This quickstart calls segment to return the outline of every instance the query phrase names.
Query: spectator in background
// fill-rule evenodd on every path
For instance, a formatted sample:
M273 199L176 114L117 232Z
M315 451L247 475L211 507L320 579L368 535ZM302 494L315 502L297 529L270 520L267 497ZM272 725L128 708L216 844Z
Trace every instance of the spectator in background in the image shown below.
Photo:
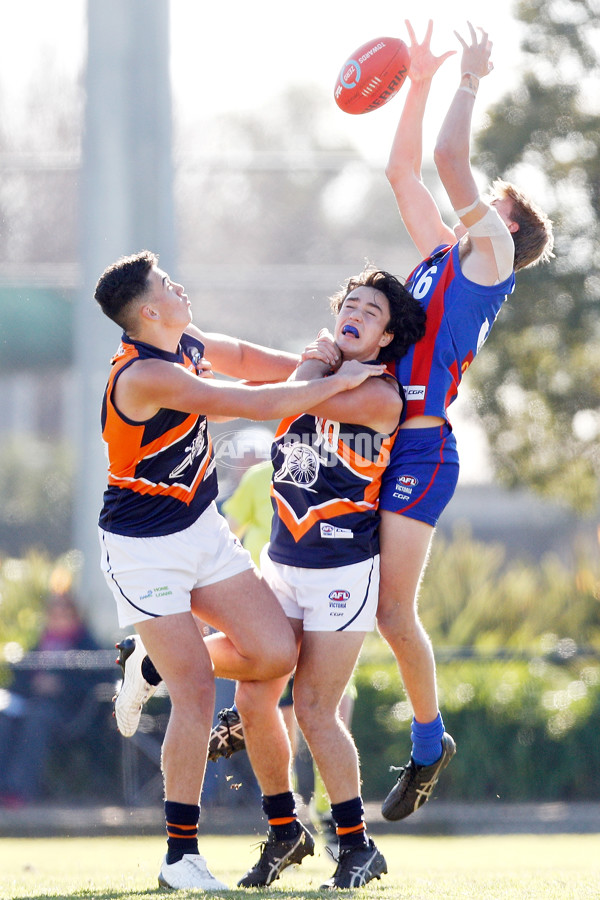
M67 668L61 669L39 668L33 670L17 669L9 691L0 692L4 701L0 710L0 804L13 807L42 800L46 786L44 779L47 760L55 744L70 730L77 730L77 722L89 707L90 685L90 670ZM48 600L44 627L34 650L39 651L95 650L98 646L82 619L74 599L68 594L51 594ZM82 726L85 731L87 720Z

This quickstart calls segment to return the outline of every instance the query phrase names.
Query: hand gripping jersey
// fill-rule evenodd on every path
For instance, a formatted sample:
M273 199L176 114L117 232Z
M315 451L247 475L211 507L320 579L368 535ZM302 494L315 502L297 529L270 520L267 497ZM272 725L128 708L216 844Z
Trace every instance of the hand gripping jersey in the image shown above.
M371 558L379 552L378 531L379 517L377 511L381 478L388 462L395 435L382 434L362 425L343 424L305 414L283 420L275 436L272 451L274 469L271 490L274 514L268 555L276 562L303 568L327 568L347 565Z
M459 244L450 247L437 247L432 256L420 263L410 275L406 285L414 297L422 303L427 313L426 333L395 366L395 376L404 387L406 399L402 420L421 415L442 417L448 421L447 409L456 396L462 376L485 341L505 299L514 289L514 273L504 281L492 286L482 286L468 280L461 272L459 261Z
M159 359L178 364L197 374L204 348L201 342L186 334L182 336L178 353L171 353L131 339L123 333L121 344L111 362L112 366L102 405L102 434L108 452L108 485L98 523L103 530L133 537L161 536L183 530L191 525L217 496L218 488L211 441L208 433L206 417L162 408L149 420L140 423L130 420L117 409L113 399L115 386L122 372L139 360Z

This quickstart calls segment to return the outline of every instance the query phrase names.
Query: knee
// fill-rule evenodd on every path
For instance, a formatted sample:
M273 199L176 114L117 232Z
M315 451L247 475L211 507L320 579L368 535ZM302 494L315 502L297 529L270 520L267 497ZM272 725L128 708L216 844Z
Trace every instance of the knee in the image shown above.
M276 679L288 675L294 670L297 660L297 648L295 638L291 626L287 625L286 629L280 634L274 634L268 635L268 639L256 656L255 671L254 679L261 681Z
M235 705L240 715L244 721L249 719L253 710L259 706L259 702L256 690L256 682L238 682L236 686L235 699Z
M235 703L245 727L251 726L255 721L266 721L269 716L277 712L278 707L279 693L267 682L239 682L236 688Z
M318 691L305 689L295 690L294 697L294 711L299 727L308 740L311 733L315 728L322 728L327 725L332 725L336 715L336 706L323 703L323 698Z
M182 713L189 717L204 717L208 709L212 718L215 700L215 689L214 678L211 672L210 677L204 672L203 675L191 676L168 684L169 694L173 710Z
M402 653L402 647L406 648L430 643L428 636L418 616L415 606L411 605L405 608L399 607L384 607L377 611L377 624L379 632L396 654Z

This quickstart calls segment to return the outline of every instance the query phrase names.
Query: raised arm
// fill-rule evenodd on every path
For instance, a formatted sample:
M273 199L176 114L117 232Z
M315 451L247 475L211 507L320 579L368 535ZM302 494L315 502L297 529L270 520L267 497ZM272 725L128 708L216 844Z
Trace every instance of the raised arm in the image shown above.
M482 200L472 171L470 157L470 142L473 110L480 80L493 69L490 59L492 45L486 32L481 29L479 39L472 25L468 23L471 42L467 43L457 32L456 35L463 48L460 83L443 122L436 144L434 158L439 175L453 207L469 235L470 241L468 253L461 258L461 269L469 279L481 284L493 284L508 277L513 269L514 243L510 232L514 225L502 212L500 203L497 209Z
M294 371L299 359L298 355L265 347L218 333L205 333L192 324L185 330L201 340L205 347L205 356L210 362L214 371L233 377L250 381L265 382L284 381Z
M430 48L433 24L430 19L423 43L418 43L410 21L405 21L411 42L410 49L409 87L386 167L386 175L394 192L402 219L412 240L423 257L428 256L435 247L441 244L455 242L454 232L444 224L435 201L423 181L421 171L423 151L423 123L427 101L433 77L445 60L456 51L448 51L438 57L433 55Z

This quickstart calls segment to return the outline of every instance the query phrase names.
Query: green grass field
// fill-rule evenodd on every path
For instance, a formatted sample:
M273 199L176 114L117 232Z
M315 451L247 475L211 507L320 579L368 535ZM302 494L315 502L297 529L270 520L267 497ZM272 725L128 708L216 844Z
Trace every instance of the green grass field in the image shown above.
M383 834L375 839L388 861L388 875L357 892L360 897L420 900L472 898L478 900L596 900L600 897L600 841L597 835L442 837L407 837ZM157 874L166 843L162 837L0 839L0 900L86 898L90 900L111 900L117 898L140 900L158 893ZM289 868L270 889L249 891L250 896L296 899L324 896L318 885L333 872L334 864L319 841L314 858L306 859L301 867ZM214 874L232 887L257 857L256 836L239 837L202 836L200 846ZM180 892L181 896L199 896L193 892ZM222 896L235 896L232 890ZM222 895L210 894L217 900Z

